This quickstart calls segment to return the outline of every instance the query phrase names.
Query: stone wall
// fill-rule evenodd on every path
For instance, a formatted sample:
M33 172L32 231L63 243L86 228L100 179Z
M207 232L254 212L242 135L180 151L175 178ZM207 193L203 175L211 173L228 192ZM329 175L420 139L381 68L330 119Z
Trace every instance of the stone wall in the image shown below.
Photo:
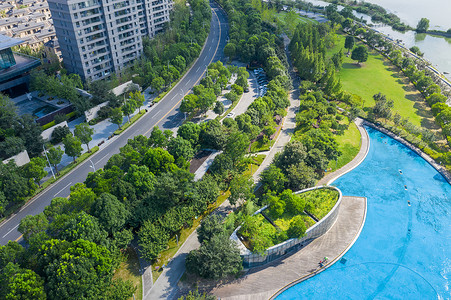
M342 199L342 193L338 188L330 186L320 186L302 190L294 193L298 194L317 189L326 188L334 189L339 192L339 197L336 203L329 213L318 222L308 229L303 237L299 239L294 238L268 248L263 255L253 253L243 245L236 234L240 227L239 227L232 233L231 238L237 245L240 250L240 254L243 259L243 266L246 268L261 266L280 258L290 252L298 250L305 246L328 231L335 222L338 216L340 206ZM256 215L267 208L266 206L255 213Z
M84 112L86 120L87 123L93 119L95 119L98 115L98 113L102 107L107 106L109 102L108 101L100 104L91 108L92 109L87 110Z

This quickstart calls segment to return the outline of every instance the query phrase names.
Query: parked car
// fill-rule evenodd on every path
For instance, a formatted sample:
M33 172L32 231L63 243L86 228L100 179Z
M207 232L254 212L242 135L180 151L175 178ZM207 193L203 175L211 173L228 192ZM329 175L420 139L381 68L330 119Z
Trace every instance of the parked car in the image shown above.
M229 112L231 113L227 114L226 118L232 118L236 115L235 114L234 112Z

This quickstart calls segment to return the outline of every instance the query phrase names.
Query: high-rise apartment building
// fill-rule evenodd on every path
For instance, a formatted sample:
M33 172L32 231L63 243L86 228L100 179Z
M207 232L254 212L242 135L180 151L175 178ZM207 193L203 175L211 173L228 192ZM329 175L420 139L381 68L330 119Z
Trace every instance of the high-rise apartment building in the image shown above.
M172 8L172 0L48 0L49 6L61 51L65 68L71 73L77 73L84 79L88 79L93 81L107 77L113 72L117 72L141 55L143 50L142 37L147 36L151 37L163 30L164 24L169 21L169 13Z

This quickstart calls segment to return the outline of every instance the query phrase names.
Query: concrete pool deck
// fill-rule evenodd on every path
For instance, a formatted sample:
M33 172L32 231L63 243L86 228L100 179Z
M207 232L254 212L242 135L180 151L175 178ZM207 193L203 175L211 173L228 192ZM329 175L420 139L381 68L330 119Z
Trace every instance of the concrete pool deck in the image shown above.
M347 252L357 239L364 225L366 214L366 198L360 197L352 197L344 196L340 208L340 212L337 220L330 230L322 236L313 241L300 250L259 268L253 268L244 276L227 284L221 285L213 289L211 293L223 300L252 300L269 299L280 290L286 287L313 276L339 261L342 256ZM323 268L319 268L319 263L325 256L329 258L329 262Z
M329 231L303 248L269 264L252 269L243 277L213 289L211 293L223 299L233 300L264 299L270 299L281 290L317 274L335 263L347 252L357 239L364 225L366 214L366 198L344 196L340 208L338 219ZM355 122L361 135L361 147L355 158L349 163L334 172L328 174L318 181L317 186L326 185L357 167L365 158L369 149L369 137L363 126L363 119L357 118ZM329 263L320 269L318 264L325 256L329 258Z

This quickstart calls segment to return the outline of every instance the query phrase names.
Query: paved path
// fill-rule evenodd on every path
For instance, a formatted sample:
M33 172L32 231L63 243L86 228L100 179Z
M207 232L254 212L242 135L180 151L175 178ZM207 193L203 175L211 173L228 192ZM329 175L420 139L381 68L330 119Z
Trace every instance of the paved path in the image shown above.
M288 283L297 282L299 279L304 280L322 271L339 260L353 244L358 237L363 227L366 215L366 198L358 197L350 197L344 196L340 208L340 212L336 222L329 231L306 246L300 251L295 252L289 256L283 258L270 263L263 268L254 270L242 277L232 282L213 289L211 293L223 300L251 300L270 299L276 292L285 287ZM323 268L319 268L318 263L326 255L331 261Z
M296 78L293 81L293 89L289 93L289 97L290 105L287 110L287 114L283 122L281 130L274 144L270 149L268 153L257 171L253 174L254 182L258 182L260 178L260 174L269 167L273 160L276 153L281 152L286 144L291 140L291 136L294 134L296 126L296 114L299 108L300 104L299 95L300 97L299 85L300 83L296 75L292 72L292 78ZM285 46L287 47L289 43L289 39L285 36L284 41ZM287 50L287 57L290 64L290 70L292 69L291 64L291 59Z

